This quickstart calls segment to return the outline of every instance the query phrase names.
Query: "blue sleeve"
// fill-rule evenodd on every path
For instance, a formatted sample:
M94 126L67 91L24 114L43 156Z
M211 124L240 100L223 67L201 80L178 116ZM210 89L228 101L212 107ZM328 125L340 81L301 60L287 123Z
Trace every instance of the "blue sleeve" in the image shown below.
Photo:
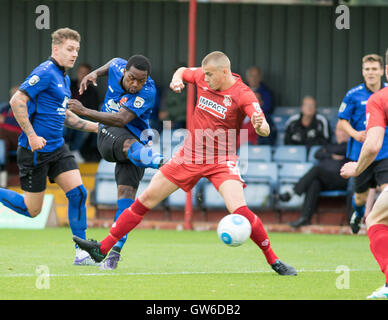
M121 72L120 70L123 68L125 68L127 61L121 58L114 58L110 64L109 63L109 67L108 71L109 73L114 72Z
M352 100L352 95L349 93L347 93L340 106L338 113L338 117L339 119L350 120L352 116L354 108L354 104Z
M20 86L19 89L20 90L26 93L32 99L33 99L41 92L47 89L49 86L51 78L51 74L49 69L45 68L40 68L38 67L30 74Z
M139 117L144 113L150 109L152 109L155 103L155 94L149 93L147 94L130 95L128 94L123 96L121 100L120 101L120 105L128 110L133 112L134 113Z

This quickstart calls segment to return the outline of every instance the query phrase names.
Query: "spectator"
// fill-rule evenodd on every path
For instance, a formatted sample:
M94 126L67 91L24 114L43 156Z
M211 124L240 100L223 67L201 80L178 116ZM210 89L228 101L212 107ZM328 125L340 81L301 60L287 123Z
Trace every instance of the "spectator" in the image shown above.
M5 102L0 105L0 139L5 141L6 150L6 154L9 155L9 152L17 149L18 145L18 137L22 131L14 116L9 102ZM18 86L13 86L10 91L10 97L12 97L14 93L18 90Z
M337 126L335 133L336 139L336 143L328 144L317 151L315 157L319 162L306 173L297 183L291 192L286 192L279 195L279 199L286 202L289 201L294 194L301 195L305 192L305 200L301 211L301 215L299 219L289 224L296 229L301 226L310 224L310 220L316 208L320 192L326 190L346 190L348 181L340 176L340 169L346 161L346 156L347 143L349 136Z
M248 85L251 89L256 95L259 101L262 110L270 127L271 132L268 137L259 137L259 144L264 144L275 145L277 132L275 125L272 120L271 116L274 110L274 102L273 96L271 91L262 81L262 73L260 68L256 66L252 66L247 69L246 74L246 81Z
M290 145L303 145L310 147L313 145L325 145L331 141L331 131L329 121L322 115L317 113L317 104L315 99L310 96L305 96L302 103L301 109L301 113L291 116L287 121L285 127L285 139L284 143Z
M271 91L262 81L262 76L261 69L256 66L252 66L247 69L246 74L246 80L248 85L251 89L253 91L260 94L262 101L261 107L264 113L267 118L273 113L274 109L273 96Z
M159 119L162 121L171 121L171 129L173 130L182 128L186 128L186 101L187 97L186 90L184 90L179 94L174 93L169 87L165 93L164 97L159 114ZM173 73L179 68L185 66L185 63L180 63L174 68Z
M80 163L84 162L85 160L82 154L85 154L90 160L98 155L96 134L72 129L64 127L64 134L65 140L69 145L70 151L72 152L77 162ZM83 78L93 70L90 65L86 63L80 63L76 71L77 79L71 80L71 90L72 98L81 101L84 106L90 109L99 110L100 108L100 102L96 88L92 86L88 86L87 90L81 95L79 93L79 87ZM84 142L88 141L88 143Z

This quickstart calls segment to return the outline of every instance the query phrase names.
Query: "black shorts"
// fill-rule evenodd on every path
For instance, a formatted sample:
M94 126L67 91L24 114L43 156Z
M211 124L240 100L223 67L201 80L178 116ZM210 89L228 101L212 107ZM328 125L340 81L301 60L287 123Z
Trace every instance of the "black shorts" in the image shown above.
M115 170L115 177L117 185L122 185L131 186L137 189L140 182L144 174L144 168L137 167L126 157L123 151L123 142L129 139L139 141L135 135L125 128L102 126L100 124L97 139L97 147L102 157L107 161L116 163Z
M43 192L46 188L47 176L52 184L54 180L59 174L79 168L72 154L69 150L68 146L64 144L62 147L52 152L32 152L25 148L19 146L17 150L17 162L19 169L19 174L22 190L29 192Z
M376 186L380 186L388 183L388 159L383 159L374 162L362 173L357 177L355 177L354 182L354 191L357 193L362 193L366 192L370 188L375 188Z

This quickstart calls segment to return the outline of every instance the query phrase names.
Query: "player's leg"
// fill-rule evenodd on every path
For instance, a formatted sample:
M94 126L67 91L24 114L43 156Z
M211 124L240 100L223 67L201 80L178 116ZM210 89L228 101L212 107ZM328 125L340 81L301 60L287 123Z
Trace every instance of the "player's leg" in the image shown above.
M154 176L146 189L129 208L125 209L113 225L108 236L100 243L95 241L83 241L75 237L72 238L80 247L89 252L93 259L97 262L102 261L115 244L125 235L133 229L140 223L147 212L179 188L179 187L168 179L159 171Z
M86 202L87 198L87 191L83 184L80 172L73 156L66 145L64 145L56 151L55 157L51 158L48 176L51 183L57 183L59 187L63 190L68 200L68 216L69 224L72 234L86 240L87 218ZM95 265L95 264L87 253L79 249L76 245L76 256L74 261L74 265Z
M129 131L125 128L105 127L100 127L98 134L98 148L103 158L108 161L115 162L132 163L137 166L143 168L151 167L157 169L163 161L163 157L158 153L154 152L151 147L145 145L139 142L137 138Z
M150 183L146 189L129 208L124 211L110 229L110 233L102 242L81 241L73 236L73 240L90 253L92 257L96 261L102 261L106 255L116 242L140 223L147 212L179 188L181 188L185 191L189 191L198 181L201 177L201 166L195 165L188 166L183 161L180 154L176 154L171 160L161 167L157 173L153 177Z
M366 218L366 222L370 244L370 249L374 256L381 270L385 276L385 285L381 288L371 294L368 298L388 298L388 189L385 187L377 199L371 211Z
M25 192L24 196L14 191L2 188L0 188L0 201L5 206L20 214L30 218L37 216L41 211L46 185L46 179L48 170L48 166L44 162L40 154L30 152L32 151L19 147L17 153L17 162L19 169L19 176L22 190Z
M87 196L87 191L82 182L80 171L77 169L67 171L63 172L56 176L52 181L57 183L64 192L68 200L68 218L71 231L73 235L86 240L87 218L86 202ZM76 249L75 259L73 264L78 266L85 265L96 265L87 252L81 249L76 245L75 249Z
M150 167L151 168L158 169L163 163L164 158L161 154L154 151L150 146L146 146L134 139L126 139L123 144L123 152L127 159L137 166L142 168L146 168Z
M138 186L144 174L144 169L136 166L131 163L116 163L115 170L115 179L118 186L117 195L118 193L117 210L115 216L114 221L116 221L125 209L129 208L134 202ZM101 269L116 269L121 255L121 251L127 239L128 234L125 234L113 247L109 254L107 258L101 266Z
M260 218L256 215L247 207L243 191L244 183L242 179L236 162L228 160L226 164L220 164L204 166L203 175L209 179L224 199L226 207L229 212L242 215L248 219L252 227L251 238L262 251L267 261L276 272L282 275L297 275L296 269L282 262L274 253L270 243L269 238Z
M375 187L374 175L374 171L375 163L371 164L362 174L354 179L354 188L355 192L352 198L352 206L354 211L351 217L349 224L353 233L356 234L359 232L365 213L365 207L369 192L369 188Z

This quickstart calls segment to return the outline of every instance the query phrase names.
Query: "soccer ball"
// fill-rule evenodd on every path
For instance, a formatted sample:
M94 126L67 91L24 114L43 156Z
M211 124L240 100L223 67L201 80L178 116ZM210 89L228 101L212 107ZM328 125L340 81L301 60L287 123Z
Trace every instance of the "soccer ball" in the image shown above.
M249 238L251 234L251 225L247 218L241 215L237 214L229 214L222 218L218 224L217 231L218 236L222 242L229 246L239 246L245 242Z

